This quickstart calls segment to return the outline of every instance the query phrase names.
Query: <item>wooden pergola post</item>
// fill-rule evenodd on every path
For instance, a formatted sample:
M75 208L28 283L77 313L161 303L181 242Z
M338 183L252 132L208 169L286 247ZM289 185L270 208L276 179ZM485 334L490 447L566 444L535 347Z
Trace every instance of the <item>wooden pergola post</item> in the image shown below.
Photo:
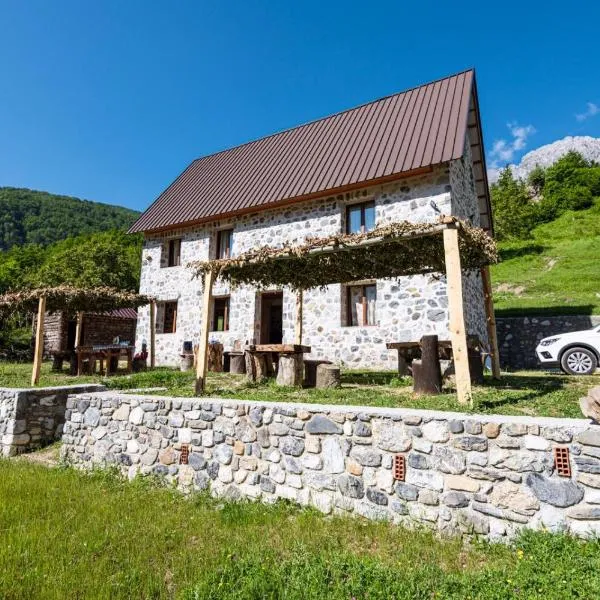
M302 345L303 327L303 290L298 290L296 294L296 308L295 331L295 344Z
M449 325L453 354L458 399L459 403L472 405L472 397L470 373L468 358L468 351L464 312L462 276L458 231L457 226L449 225L443 231L443 235L447 281L447 289L449 313Z
M156 301L152 300L150 304L150 354L150 365L151 369L155 369L155 359L156 351L155 353L156 329Z
M214 275L211 269L205 274L204 283L202 309L202 315L200 336L196 366L196 373L195 392L197 396L204 392L206 381L207 368L208 340L210 313Z
M43 294L39 299L38 306L38 310L36 328L35 344L33 370L31 380L31 385L35 387L39 382L44 345L44 326L45 316L46 298Z
M75 350L79 347L81 343L81 337L83 321L84 313L83 311L78 311L76 317L75 343Z
M487 329L490 349L492 368L492 375L494 379L500 379L501 374L496 325L491 280L489 266L486 266L481 269L481 273L484 291Z

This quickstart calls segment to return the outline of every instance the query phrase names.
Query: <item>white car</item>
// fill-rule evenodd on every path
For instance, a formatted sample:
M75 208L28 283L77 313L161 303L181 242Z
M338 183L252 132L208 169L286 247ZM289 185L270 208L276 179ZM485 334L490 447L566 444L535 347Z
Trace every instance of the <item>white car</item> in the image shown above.
M536 353L542 366L549 367L560 367L565 373L573 375L590 375L594 373L600 362L600 325L591 329L556 335L542 339L536 348Z

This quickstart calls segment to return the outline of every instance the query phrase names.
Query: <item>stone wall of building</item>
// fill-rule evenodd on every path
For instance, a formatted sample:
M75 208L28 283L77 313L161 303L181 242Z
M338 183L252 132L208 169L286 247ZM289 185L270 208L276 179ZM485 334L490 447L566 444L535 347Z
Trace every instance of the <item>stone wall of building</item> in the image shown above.
M535 352L536 347L541 339L557 334L589 329L600 324L600 315L594 316L581 315L563 316L532 316L521 317L500 317L496 318L499 351L502 368L511 369L534 369L539 366Z
M139 474L157 474L185 490L210 488L213 494L234 499L246 497L269 502L282 498L318 508L324 513L341 513L401 523L425 525L441 532L477 533L494 537L512 535L521 527L557 529L569 528L576 534L600 533L600 427L581 420L479 415L398 409L246 402L220 399L189 399L125 395L108 392L69 397L62 449L64 458L78 466L117 465L131 478ZM553 452L558 447L568 449L571 476L563 477L556 473ZM396 480L394 465L399 455L405 460L405 480ZM182 457L182 450L189 452L186 465Z
M28 389L0 388L0 455L9 456L39 448L58 440L62 434L65 417L68 395L100 391L106 388L100 385L74 385L69 386Z
M308 237L325 237L345 230L346 205L374 200L377 225L403 220L418 222L434 221L442 214L452 214L455 202L459 215L467 212L467 202L476 202L459 183L468 171L462 164L435 168L432 172L399 182L241 216L234 219L224 219L199 226L147 236L143 250L140 292L158 297L159 302L178 300L176 333L158 333L156 337L157 364L176 366L185 341L197 342L200 333L202 293L200 280L193 278L185 265L193 260L206 260L215 253L217 231L233 227L233 255L264 245L301 244ZM395 368L396 354L386 349L385 342L417 341L425 334L437 334L443 339L448 339L448 317L445 279L439 275L421 275L377 281L376 324L368 327L345 327L345 288L339 284L305 292L304 321L304 342L313 347L312 358L325 358L347 366L377 368ZM227 351L236 342L259 341L261 326L260 294L254 287L245 286L232 290L218 281L214 289L215 296L230 295L230 330L226 332L210 332L211 339L222 341ZM476 288L482 284L476 275L473 282L466 282L465 289L469 332L487 338L482 307L474 306L482 297ZM294 341L295 296L288 290L284 290L283 307L283 341ZM164 267L164 254L169 239L181 238L181 266ZM150 339L149 309L143 306L138 313L137 346ZM159 303L157 331L161 331L162 308ZM456 190L451 187L451 173Z

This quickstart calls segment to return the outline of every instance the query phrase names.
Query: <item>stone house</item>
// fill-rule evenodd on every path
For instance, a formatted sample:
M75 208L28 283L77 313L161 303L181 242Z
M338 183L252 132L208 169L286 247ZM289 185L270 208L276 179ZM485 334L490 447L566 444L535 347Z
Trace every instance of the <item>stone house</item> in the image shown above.
M176 365L185 341L197 343L200 331L202 288L186 266L190 261L233 256L259 246L297 245L309 238L364 230L395 221L427 222L437 220L442 215L454 215L492 232L492 220L474 71L467 71L249 143L193 161L132 226L131 232L145 232L140 292L157 297L156 328L156 364ZM446 283L442 273L389 279L367 280L304 291L303 343L312 347L311 358L325 358L348 367L395 368L396 353L386 349L386 342L416 341L429 332L449 340ZM232 289L217 280L211 310L210 339L222 340L227 350L237 342L275 343L294 341L295 294L289 289L257 289L248 285ZM463 292L467 333L488 342L481 274L465 273ZM139 346L150 338L149 307L139 310L136 339Z

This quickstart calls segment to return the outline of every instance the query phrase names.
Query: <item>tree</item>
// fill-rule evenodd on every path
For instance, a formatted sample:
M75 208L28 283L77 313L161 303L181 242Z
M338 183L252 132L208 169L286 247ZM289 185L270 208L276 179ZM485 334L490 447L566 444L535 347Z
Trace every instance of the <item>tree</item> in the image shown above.
M496 235L499 240L506 239L527 237L536 223L536 207L532 203L525 183L521 180L513 177L510 167L506 167L501 173L498 181L491 186L491 196Z

